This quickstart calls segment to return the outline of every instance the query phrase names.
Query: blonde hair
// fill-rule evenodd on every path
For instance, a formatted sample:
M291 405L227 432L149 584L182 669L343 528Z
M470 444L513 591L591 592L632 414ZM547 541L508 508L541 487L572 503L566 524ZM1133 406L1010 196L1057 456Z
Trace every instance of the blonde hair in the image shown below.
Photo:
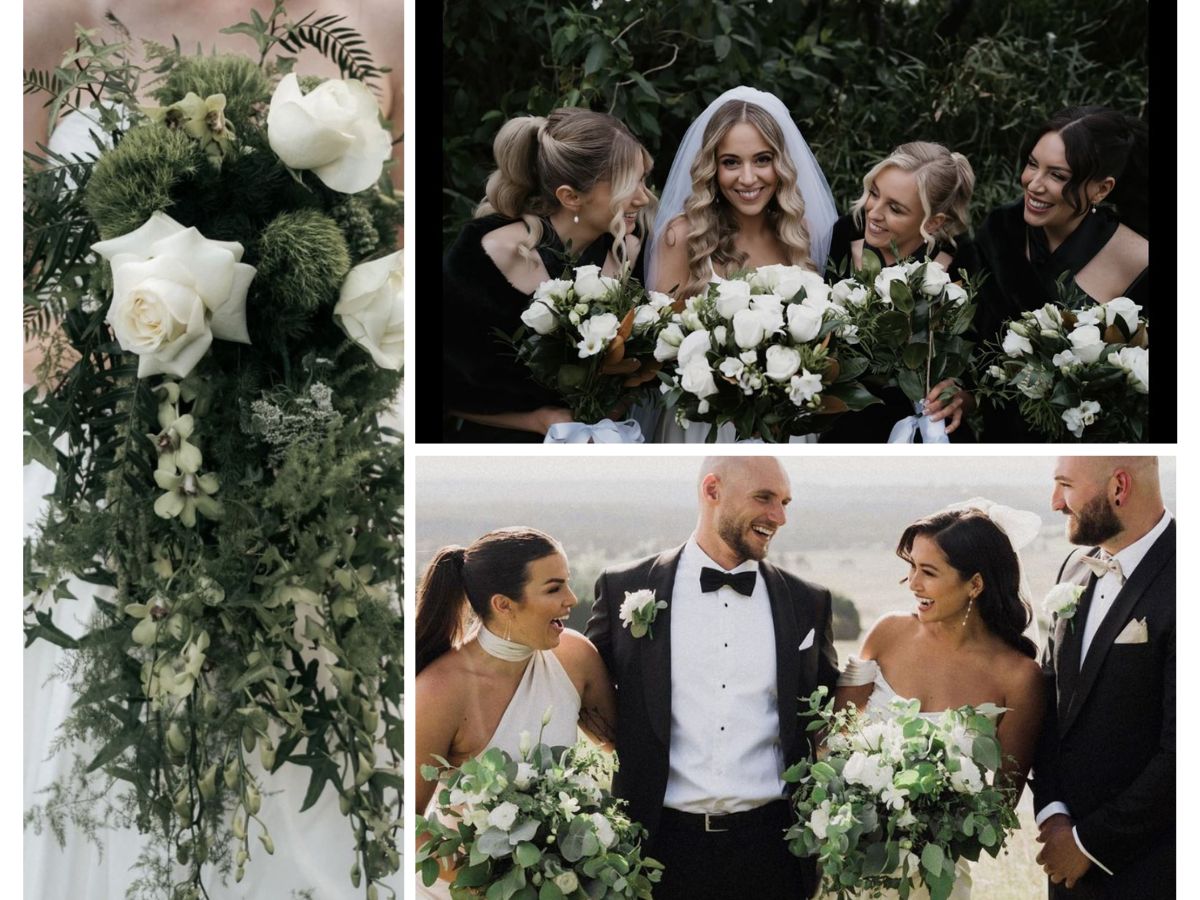
M875 165L863 178L863 194L851 207L856 226L863 227L862 212L876 178L886 168L894 166L913 175L924 214L920 226L920 233L926 243L927 252L932 252L936 243L944 241L955 247L954 237L969 228L969 206L975 181L974 171L966 157L937 143L918 141L901 144L886 158ZM943 223L932 233L926 231L926 222L938 213L945 217Z
M522 257L533 261L535 249L544 234L541 218L555 212L560 205L553 192L564 184L583 194L593 189L599 182L610 181L612 216L609 229L615 239L613 251L619 262L625 263L625 239L624 205L641 185L636 163L641 162L647 175L652 167L653 159L622 122L609 115L579 108L559 108L546 117L528 116L514 118L503 124L494 141L493 150L497 167L488 177L484 199L474 211L475 218L496 213L525 223L529 236L517 246ZM644 232L649 231L654 198L638 212Z
M815 269L810 253L810 238L804 217L805 211L804 199L797 186L796 169L786 150L785 139L774 118L761 107L747 101L735 100L722 105L713 115L704 132L701 148L691 167L692 191L684 206L687 229L687 254L689 281L675 296L689 297L701 292L708 283L712 274L709 261L736 268L745 264L748 255L738 251L734 241L739 227L733 212L726 203L720 203L717 182L717 147L734 124L745 123L755 126L772 152L778 180L775 191L765 210L768 225L787 249L789 263Z

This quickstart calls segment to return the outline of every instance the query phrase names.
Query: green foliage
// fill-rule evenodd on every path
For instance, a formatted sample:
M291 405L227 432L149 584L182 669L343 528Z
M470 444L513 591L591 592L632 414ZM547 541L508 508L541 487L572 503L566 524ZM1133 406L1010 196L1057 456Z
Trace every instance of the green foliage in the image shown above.
M283 212L270 222L263 231L258 246L258 268L260 280L269 285L270 296L278 315L294 310L309 313L321 306L334 303L341 285L350 267L350 256L345 238L336 221L318 210L300 210L293 212Z
M242 56L223 54L207 57L181 57L179 61L167 74L161 85L151 94L164 107L182 99L190 91L203 98L216 94L224 94L226 98L226 117L234 122L251 118L255 105L269 101L272 88L263 70L252 61Z
M640 4L608 0L595 9L587 2L497 0L484 8L446 3L443 12L443 233L447 242L468 219L493 165L490 145L502 121L519 114L545 114L557 106L583 106L612 113L628 125L655 157L654 179L662 185L686 127L720 92L742 83L775 93L786 103L820 163L842 210L862 193L861 177L895 145L914 139L939 141L969 157L977 177L973 218L1016 195L1019 149L1027 134L1047 115L1069 104L1104 103L1137 115L1146 113L1146 4L1140 0L1116 0L1084 5L1055 0L970 4L962 19L947 14L943 3L768 3L761 0ZM504 47L504 66L497 65L495 47Z

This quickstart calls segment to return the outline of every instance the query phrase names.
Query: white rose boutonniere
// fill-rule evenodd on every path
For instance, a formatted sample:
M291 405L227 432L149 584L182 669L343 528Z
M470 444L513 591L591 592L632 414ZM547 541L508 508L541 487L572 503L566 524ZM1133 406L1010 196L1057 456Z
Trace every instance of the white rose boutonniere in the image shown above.
M625 598L620 607L619 617L624 626L629 628L633 637L639 638L649 633L653 639L652 625L656 618L659 610L667 608L667 602L656 600L655 591L650 589L644 589L625 593Z
M1083 586L1065 583L1054 586L1046 595L1042 602L1042 610L1047 617L1068 620L1073 619L1084 590Z
M404 333L402 279L402 253L398 251L387 256L359 264L348 273L333 313L348 336L369 353L380 368L396 371L402 367Z
M329 189L349 194L366 190L378 181L384 164L391 154L391 137L379 123L379 107L371 91L359 80L328 80L307 94L302 93L297 76L293 73L284 77L273 94L268 113L268 141L271 148L289 168L312 171Z

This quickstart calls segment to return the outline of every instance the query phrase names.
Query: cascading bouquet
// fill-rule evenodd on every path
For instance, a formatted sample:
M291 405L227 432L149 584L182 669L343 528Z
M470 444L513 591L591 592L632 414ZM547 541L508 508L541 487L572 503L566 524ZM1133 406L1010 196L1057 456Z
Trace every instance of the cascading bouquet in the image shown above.
M932 900L946 900L954 887L957 859L977 860L983 850L996 857L1009 834L1018 826L1010 792L989 782L1001 764L993 717L1004 710L991 704L947 710L936 720L919 715L919 701L896 698L887 717L861 712L851 705L835 713L823 687L809 697L810 730L827 730L819 761L802 761L784 772L785 781L797 785L792 801L797 820L785 835L790 852L801 857L817 857L826 894L844 900L891 888L903 897L922 884Z
M1050 303L1007 324L1000 346L987 345L980 363L978 396L991 398L996 405L1017 401L1022 417L1049 441L1116 442L1146 441L1149 406L1149 373L1147 320L1138 316L1142 307L1121 296L1102 305L1081 297L1058 304Z
M573 442L574 437L637 443L643 439L635 421L614 426L610 418L616 410L653 397L646 385L654 380L660 365L653 357L656 337L669 313L670 298L658 292L647 293L629 277L615 278L601 275L598 265L576 266L573 278L552 279L541 284L521 317L523 324L514 335L498 335L513 345L518 359L528 367L535 381L559 394L579 424L553 426L546 442ZM583 426L606 422L601 431Z
M26 334L50 347L44 370L49 388L25 394L26 453L56 475L53 495L26 550L26 636L65 647L78 698L64 726L63 743L83 757L29 818L58 832L70 820L92 835L100 824L135 824L147 836L146 875L129 889L176 900L206 896L210 875L242 877L254 847L276 852L261 813L265 800L264 773L301 765L312 771L303 810L331 789L346 817L348 878L375 899L399 867L402 639L399 597L403 455L399 432L380 424L400 388L403 351L400 253L394 249L402 211L384 169L393 145L367 82L381 74L339 17L289 19L280 2L271 14L230 28L255 38L262 57L185 55L176 47L145 43L145 64L131 62L126 47L83 30L60 70L26 73L26 91L46 91L53 115L82 116L98 135L93 155L30 154L25 193ZM56 600L95 593L94 614L83 636L71 636L56 621ZM345 80L298 76L288 55L307 43L336 60ZM116 798L106 815L80 799ZM144 88L159 106L145 109L135 99Z
M550 747L540 742L535 745L525 732L518 760L495 746L456 768L423 766L421 776L431 781L441 776L437 813L416 817L417 840L429 839L417 849L417 868L428 887L438 878L439 860L458 858L459 865L450 893L456 898L485 896L499 900L528 897L540 900L600 900L606 898L650 898L653 885L661 879L661 863L641 856L642 826L630 820L623 809L624 801L614 798L604 786L610 782L613 762L598 747L582 741L571 747Z
M957 379L967 370L972 344L962 336L972 323L976 287L968 280L962 285L951 282L948 272L936 261L902 261L884 268L874 254L864 252L862 268L832 286L831 297L846 311L844 328L851 329L858 340L851 350L861 356L867 374L863 381L870 387L897 386L913 404L915 415L896 423L888 442L911 442L919 429L923 442L947 442L943 422L930 422L923 412L923 401L933 386L947 379Z
M827 431L837 414L879 402L855 380L866 368L865 361L845 356L842 350L858 338L844 320L845 310L829 300L830 288L818 275L798 266L770 265L710 284L706 293L676 304L671 320L659 334L654 356L665 364L660 376L665 403L679 422L712 422L709 439L716 441L718 426L731 421L739 438L785 443L789 437ZM840 343L831 347L831 339L840 336Z

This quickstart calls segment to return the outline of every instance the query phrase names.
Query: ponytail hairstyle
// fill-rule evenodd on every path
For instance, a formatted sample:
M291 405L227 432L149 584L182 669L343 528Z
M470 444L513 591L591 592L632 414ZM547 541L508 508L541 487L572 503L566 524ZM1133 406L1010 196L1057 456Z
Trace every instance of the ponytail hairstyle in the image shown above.
M498 593L518 601L524 596L530 563L562 551L561 545L552 537L532 528L517 526L494 530L482 536L468 547L450 546L441 548L423 573L417 589L416 640L416 670L418 674L430 663L462 642L465 632L467 603L479 619L486 623L491 617L490 598Z
M936 244L942 242L955 246L955 237L969 228L969 206L975 182L974 172L966 157L937 143L918 141L900 145L886 158L875 165L863 178L863 195L851 206L855 224L862 228L864 207L877 176L891 165L914 175L923 213L920 232L926 243L927 252L932 252ZM931 233L926 230L926 224L934 215L944 215L943 223Z
M984 587L974 602L988 630L1022 654L1035 659L1039 653L1036 644L1023 634L1032 620L1032 612L1028 604L1020 595L1020 562L1007 535L991 518L978 509L955 509L934 514L914 522L903 532L896 550L897 556L911 564L911 550L917 536L922 535L933 540L945 555L949 563L965 580L979 573Z
M528 116L513 118L502 126L492 145L497 168L488 176L485 198L474 211L475 218L496 213L525 223L529 236L517 247L523 259L535 260L534 250L544 234L541 218L555 212L560 205L554 191L564 184L583 194L593 189L599 182L611 182L610 231L616 240L613 251L619 262L625 263L625 239L624 205L637 191L653 167L653 159L622 122L610 115L580 108L557 108L548 117ZM653 202L643 207L638 216L645 234L649 231Z
M1048 132L1056 132L1062 140L1071 176L1063 188L1063 196L1079 217L1090 210L1085 187L1090 181L1113 177L1115 186L1105 199L1116 207L1120 221L1144 236L1149 237L1148 191L1149 137L1147 124L1142 120L1104 106L1090 105L1063 109L1046 120L1025 148L1024 157L1028 158L1039 139Z
M787 151L786 139L775 118L760 106L745 100L730 100L713 114L704 131L700 148L691 167L692 191L684 205L687 234L688 281L676 294L676 298L687 298L703 292L711 279L710 261L727 269L742 267L748 255L738 251L734 241L739 228L734 212L721 197L717 179L718 147L728 132L737 124L746 123L756 128L771 151L777 178L776 189L765 210L767 224L785 247L791 264L815 270L811 255L811 242L805 217L805 203L798 185L797 170Z

